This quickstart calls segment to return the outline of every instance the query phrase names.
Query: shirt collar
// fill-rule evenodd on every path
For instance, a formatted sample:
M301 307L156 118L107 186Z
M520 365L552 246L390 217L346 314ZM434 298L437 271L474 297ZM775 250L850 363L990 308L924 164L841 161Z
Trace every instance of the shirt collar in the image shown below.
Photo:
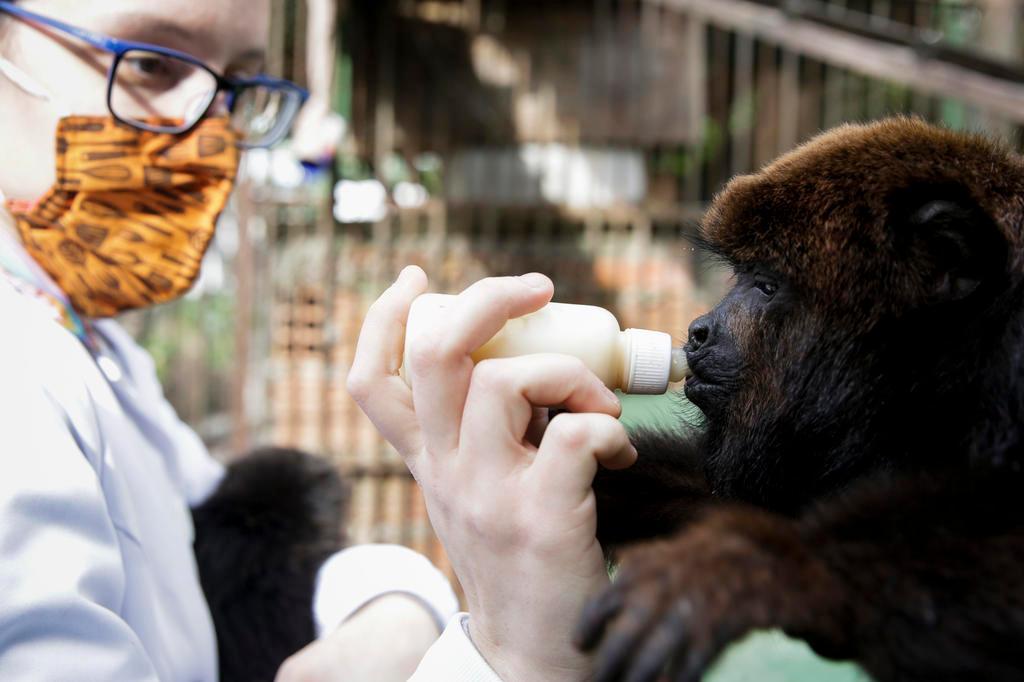
M26 251L22 245L4 226L0 226L0 276L8 280L20 294L43 301L53 312L55 320L74 334L90 351L97 351L99 347L90 319L81 317L73 308L68 297L51 278ZM6 221L7 216L0 215L0 221ZM5 210L0 206L0 212Z

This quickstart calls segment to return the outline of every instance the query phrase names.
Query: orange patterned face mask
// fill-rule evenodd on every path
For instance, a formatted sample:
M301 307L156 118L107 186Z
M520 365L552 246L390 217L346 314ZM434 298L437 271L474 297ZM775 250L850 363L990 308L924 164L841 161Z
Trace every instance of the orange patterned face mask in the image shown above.
M26 250L58 284L79 314L99 318L171 300L183 295L194 283L218 218L234 186L239 157L235 135L225 118L206 119L185 136L136 130L107 117L73 116L60 119L57 132L57 182L37 204L26 208L9 203Z

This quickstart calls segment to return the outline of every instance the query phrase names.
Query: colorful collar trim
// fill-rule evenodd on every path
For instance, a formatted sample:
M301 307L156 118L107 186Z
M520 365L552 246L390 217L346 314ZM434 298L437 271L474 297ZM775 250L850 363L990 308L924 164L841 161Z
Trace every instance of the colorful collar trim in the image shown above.
M74 310L68 298L52 281L21 247L0 230L0 275L10 283L22 295L41 301L52 311L54 320L70 331L90 350L96 353L99 349L99 343L91 324Z

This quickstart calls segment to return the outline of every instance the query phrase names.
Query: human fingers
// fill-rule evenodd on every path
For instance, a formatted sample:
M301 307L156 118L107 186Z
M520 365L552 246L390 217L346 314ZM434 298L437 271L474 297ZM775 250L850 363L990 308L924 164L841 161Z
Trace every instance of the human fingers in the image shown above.
M571 505L581 502L590 495L593 479L599 464L614 469L629 467L636 461L637 454L622 423L609 414L566 412L558 415L552 419L546 430L530 472L540 493L550 495Z
M427 288L427 276L418 266L407 266L397 279L369 308L361 329L352 366L348 374L346 386L348 391L386 439L405 457L420 450L421 439L409 387L397 374L402 362L405 340L406 322L412 301Z
M483 361L474 368L463 414L460 438L460 452L474 453L465 464L477 473L486 472L502 476L509 468L524 463L519 456L520 448L528 438L528 431L534 419L536 407L564 406L571 411L601 413L614 420L621 410L619 399L578 359L564 354L533 354L524 356ZM487 457L476 457L475 453L485 453Z
M473 365L470 355L498 332L508 320L537 310L550 301L553 289L550 280L543 275L533 273L519 277L500 277L484 279L473 284L455 298L444 314L410 340L408 371L412 379L414 405L428 450L439 452L453 452L458 446L459 432Z

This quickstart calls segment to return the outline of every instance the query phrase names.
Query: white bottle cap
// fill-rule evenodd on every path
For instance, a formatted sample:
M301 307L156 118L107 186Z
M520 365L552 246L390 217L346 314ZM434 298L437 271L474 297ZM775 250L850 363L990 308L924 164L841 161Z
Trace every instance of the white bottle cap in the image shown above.
M668 388L672 358L672 341L669 334L650 330L630 328L625 330L627 354L624 376L624 389L627 394L664 394Z

